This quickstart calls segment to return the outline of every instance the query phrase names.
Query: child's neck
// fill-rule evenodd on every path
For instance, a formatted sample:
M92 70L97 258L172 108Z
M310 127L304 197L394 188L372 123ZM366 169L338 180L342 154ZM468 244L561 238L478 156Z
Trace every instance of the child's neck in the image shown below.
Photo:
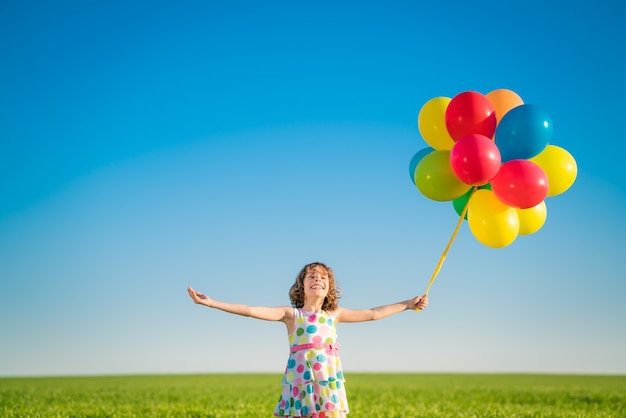
M306 299L303 305L302 309L308 312L319 312L323 309L322 308L324 302L324 299L320 299L310 300Z

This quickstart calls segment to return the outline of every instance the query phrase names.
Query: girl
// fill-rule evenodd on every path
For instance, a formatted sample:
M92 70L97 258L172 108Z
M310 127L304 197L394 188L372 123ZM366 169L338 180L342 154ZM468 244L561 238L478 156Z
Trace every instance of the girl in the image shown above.
M369 309L355 310L338 307L338 303L341 293L335 283L334 274L330 267L322 263L314 262L303 267L291 288L289 294L293 306L273 307L254 306L216 301L190 287L187 291L195 303L218 309L230 313L271 321L282 321L287 327L290 350L290 354L282 381L282 393L274 412L275 416L286 418L344 418L349 411L344 384L344 378L338 355L338 345L336 341L336 325L340 322L359 322L382 319L406 310L423 309L428 305L428 297L424 295L400 302Z

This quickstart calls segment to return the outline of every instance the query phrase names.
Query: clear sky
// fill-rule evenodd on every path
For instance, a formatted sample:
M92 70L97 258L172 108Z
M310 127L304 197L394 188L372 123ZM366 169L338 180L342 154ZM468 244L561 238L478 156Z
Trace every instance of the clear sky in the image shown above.
M185 290L189 284L219 300L271 306L289 305L288 290L300 268L311 260L330 263L343 290L342 307L366 308L402 300L423 293L458 219L450 202L435 202L421 195L408 176L409 160L426 145L417 128L417 112L430 98L507 88L551 114L554 128L552 143L567 149L578 163L578 178L567 192L547 199L548 217L542 229L498 250L478 243L464 223L429 294L431 303L426 312L405 312L379 322L339 325L345 371L462 372L626 373L625 170L624 124L626 85L624 6L617 1L599 0L590 5L562 1L396 2L256 2L52 1L4 0L0 8L0 376L141 373L282 372L288 353L284 325L235 316L193 305Z

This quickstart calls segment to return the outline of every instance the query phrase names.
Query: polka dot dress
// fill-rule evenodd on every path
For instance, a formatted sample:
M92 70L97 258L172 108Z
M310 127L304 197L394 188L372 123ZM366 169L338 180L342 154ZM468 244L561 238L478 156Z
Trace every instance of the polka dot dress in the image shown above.
M294 309L296 328L289 336L290 354L282 383L283 388L274 415L280 417L342 418L349 412L344 383L344 378L338 354L338 346L336 342L336 323L331 313L325 311L317 313L310 313L297 308Z

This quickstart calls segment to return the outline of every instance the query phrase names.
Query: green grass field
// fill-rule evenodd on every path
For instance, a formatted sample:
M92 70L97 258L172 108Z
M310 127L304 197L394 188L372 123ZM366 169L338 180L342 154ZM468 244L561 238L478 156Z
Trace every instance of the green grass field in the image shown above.
M346 383L352 418L404 417L626 417L626 376L458 374L364 374L354 373L347 376ZM199 375L117 376L33 378L0 378L0 417L242 417L271 417L279 394L280 374L212 374Z

